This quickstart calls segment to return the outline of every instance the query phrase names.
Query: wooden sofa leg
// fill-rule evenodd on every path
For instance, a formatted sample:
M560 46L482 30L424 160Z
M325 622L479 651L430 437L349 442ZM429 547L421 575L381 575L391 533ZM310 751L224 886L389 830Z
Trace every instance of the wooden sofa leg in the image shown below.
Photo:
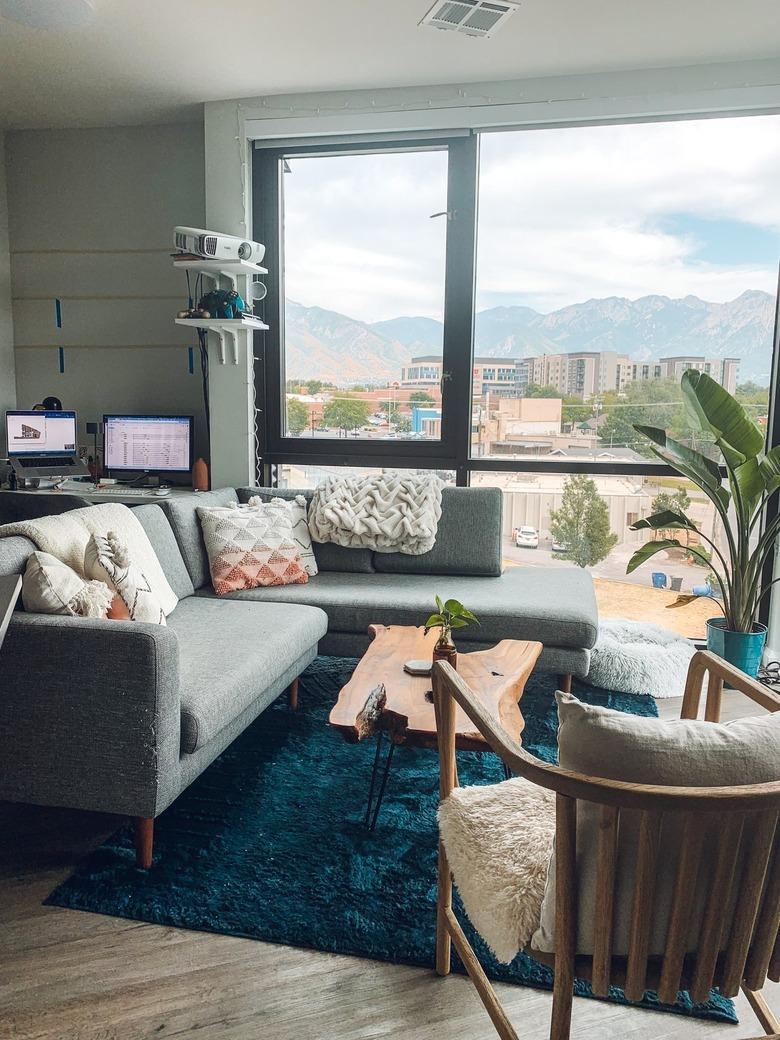
M287 692L289 707L293 710L298 710L298 703L299 681L297 677L289 686Z
M572 674L563 674L558 676L558 689L563 692L571 693L572 683Z
M152 866L154 818L135 817L133 820L134 828L136 858L136 866L142 869L148 869Z

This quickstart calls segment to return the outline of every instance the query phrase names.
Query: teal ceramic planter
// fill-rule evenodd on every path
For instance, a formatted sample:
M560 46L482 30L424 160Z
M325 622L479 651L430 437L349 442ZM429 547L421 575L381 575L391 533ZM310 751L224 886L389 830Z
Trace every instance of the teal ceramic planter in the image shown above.
M755 677L759 668L767 636L767 626L759 623L754 623L752 632L744 633L728 630L724 618L714 618L707 621L707 648L750 676Z

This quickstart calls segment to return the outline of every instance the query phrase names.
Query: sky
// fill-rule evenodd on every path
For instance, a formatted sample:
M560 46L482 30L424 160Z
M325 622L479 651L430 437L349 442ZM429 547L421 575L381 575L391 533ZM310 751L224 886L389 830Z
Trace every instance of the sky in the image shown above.
M776 293L780 237L780 116L751 117L483 134L481 144L477 282L477 308L519 304L544 312L595 297L692 294L709 301L729 301L750 288ZM446 218L430 215L446 209L446 154L441 151L383 155L294 158L285 177L285 275L287 296L308 306L320 306L369 322L410 314L442 319Z

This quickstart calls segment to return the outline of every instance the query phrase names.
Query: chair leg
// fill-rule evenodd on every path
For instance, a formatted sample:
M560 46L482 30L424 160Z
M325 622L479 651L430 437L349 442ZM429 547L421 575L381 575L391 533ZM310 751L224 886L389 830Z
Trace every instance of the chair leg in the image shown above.
M447 926L446 911L452 907L452 878L443 844L440 839L438 857L438 884L436 938L436 971L438 975L445 976L449 974L451 969L451 936Z
M142 869L149 869L152 865L154 822L153 818L136 817L133 819L136 856L136 866Z
M774 1014L761 993L749 989L743 985L742 990L766 1035L771 1036L780 1033L780 1022Z
M570 972L561 969L556 961L553 994L553 1003L550 1034L550 1040L569 1040L571 1028L571 1017L573 997L573 979Z
M563 692L571 693L572 683L572 674L563 674L558 676L558 689Z
M288 704L292 711L298 710L298 701L299 681L297 677L290 685L287 690Z

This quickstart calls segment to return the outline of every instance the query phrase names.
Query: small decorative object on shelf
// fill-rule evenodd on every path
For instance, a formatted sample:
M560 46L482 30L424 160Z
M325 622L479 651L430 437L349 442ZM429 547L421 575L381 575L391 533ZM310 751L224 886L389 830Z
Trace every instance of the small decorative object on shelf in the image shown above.
M215 289L202 296L198 303L197 307L185 309L177 313L177 318L201 318L238 319L251 314L247 309L245 301L236 290Z
M662 429L640 425L633 427L650 440L653 453L698 487L713 505L724 535L722 544L707 535L680 509L665 509L632 525L632 530L648 529L662 536L637 548L627 566L628 574L660 551L684 548L692 557L711 569L708 581L714 581L715 599L724 615L708 620L708 649L755 678L766 640L766 626L757 620L760 601L769 591L771 583L762 586L763 570L780 530L780 516L775 516L761 533L759 523L769 499L780 487L780 446L764 452L764 434L733 396L706 374L691 369L682 376L681 387L688 418L702 452L674 439ZM710 547L706 551L663 535L672 530L694 532ZM703 591L698 585L691 595L680 595L671 606L684 606ZM720 464L726 469L727 481L722 480Z
M437 611L428 618L425 625L425 633L435 628L439 628L439 636L433 650L433 661L446 660L453 668L457 668L457 652L452 640L452 629L465 627L472 623L479 625L477 617L457 600L450 598L444 603L438 595L435 599Z
M199 457L195 462L192 469L192 486L195 491L209 491L209 474L207 464L203 458Z

